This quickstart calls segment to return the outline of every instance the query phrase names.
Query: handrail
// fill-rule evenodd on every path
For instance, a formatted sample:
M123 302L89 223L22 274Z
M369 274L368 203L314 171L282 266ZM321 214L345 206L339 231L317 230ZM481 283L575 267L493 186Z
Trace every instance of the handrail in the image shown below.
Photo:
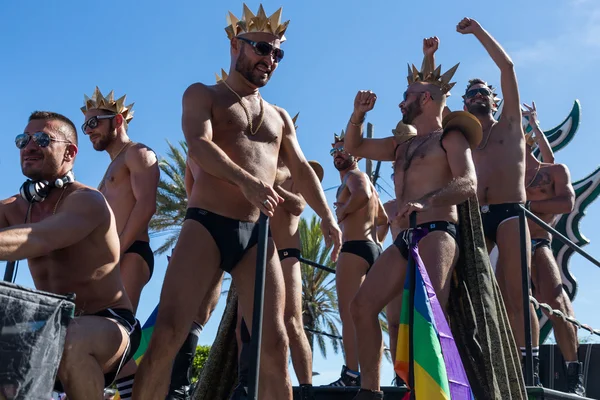
M299 259L300 263L301 262L319 269L321 269L334 274L336 273L336 270L329 267L324 266L313 261L305 259L301 257Z
M547 231L551 233L570 248L581 255L596 266L600 267L600 262L583 250L578 246L566 237L556 230L547 224L542 220L521 204L517 205L524 211L528 218Z

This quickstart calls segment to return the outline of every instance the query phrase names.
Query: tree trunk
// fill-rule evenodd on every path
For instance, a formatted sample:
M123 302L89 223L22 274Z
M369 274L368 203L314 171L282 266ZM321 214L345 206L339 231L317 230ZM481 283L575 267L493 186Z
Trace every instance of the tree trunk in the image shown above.
M217 334L193 395L193 400L227 400L231 395L234 387L237 382L238 375L237 371L238 361L238 355L235 329L237 320L237 301L238 297L235 288L232 283L229 290L226 307L219 326Z

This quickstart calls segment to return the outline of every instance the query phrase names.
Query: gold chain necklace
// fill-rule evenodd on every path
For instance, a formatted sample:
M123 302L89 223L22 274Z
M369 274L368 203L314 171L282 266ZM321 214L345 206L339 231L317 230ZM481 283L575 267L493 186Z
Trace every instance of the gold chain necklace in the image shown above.
M244 104L239 94L228 85L226 81L222 81L229 90L236 95L239 100L240 105L242 106L246 114L249 125L251 135L256 135L262 124L264 115L264 109L262 96L260 96L260 93L258 94L260 99L260 121L255 131L253 130L253 126L251 117L249 111Z
M57 201L54 206L52 215L55 215L59 204L63 196L66 191L66 186L64 186L61 191L61 193ZM31 220L32 207L34 203L31 203L29 208L28 206L28 208L26 220L26 222Z
M480 150L481 150L485 148L486 147L492 132L493 127L497 124L495 123L494 123L490 126L489 130L488 135L483 146L480 145L475 149Z
M103 186L109 170L111 166L121 153L132 141L127 141L122 147L117 154L110 163L106 170L104 175L97 189L100 190Z

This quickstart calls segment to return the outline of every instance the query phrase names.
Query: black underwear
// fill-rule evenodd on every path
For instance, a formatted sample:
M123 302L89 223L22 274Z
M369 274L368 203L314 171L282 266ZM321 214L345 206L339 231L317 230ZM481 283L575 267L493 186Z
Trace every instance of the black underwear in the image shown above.
M247 251L258 243L259 223L241 221L222 216L200 208L188 208L186 214L184 221L190 219L197 221L207 229L215 242L219 250L221 258L220 268L226 272L230 273L243 257Z
M445 221L432 221L417 225L415 229L424 231L424 237L431 232L438 231L446 232L451 235L456 242L459 243L458 228L456 224ZM395 239L394 244L399 250L402 256L407 260L409 255L409 234L412 230L408 229L400 232Z
M549 239L543 238L539 238L537 239L531 239L531 252L532 256L533 256L538 248L545 247L551 249L551 242Z
M151 248L149 242L137 240L125 251L125 254L130 253L138 254L143 258L147 265L149 269L150 275L149 280L152 277L154 269L154 256Z
M282 261L287 258L295 258L299 260L301 256L301 252L300 249L292 248L287 248L279 250L278 249L278 253L280 261Z
M376 243L372 241L368 240L354 240L344 242L341 249L341 253L347 253L354 254L362 258L367 262L369 266L367 271L369 270L380 255L381 255L382 251L381 247Z
M138 349L141 341L142 333L141 325L130 310L126 309L113 309L109 308L93 314L86 314L83 316L97 316L115 320L119 324L124 327L128 334L129 338L129 342L125 351L121 357L119 364L111 371L105 374L104 373L105 382L104 386L105 388L113 384L115 379L120 372L123 366L130 360L131 360ZM54 390L57 392L64 392L64 388L58 378L55 382Z
M519 210L517 206L518 203L505 203L501 204L494 204L482 206L480 208L481 212L481 216L485 237L495 243L497 243L497 229L502 223L508 220L519 216Z

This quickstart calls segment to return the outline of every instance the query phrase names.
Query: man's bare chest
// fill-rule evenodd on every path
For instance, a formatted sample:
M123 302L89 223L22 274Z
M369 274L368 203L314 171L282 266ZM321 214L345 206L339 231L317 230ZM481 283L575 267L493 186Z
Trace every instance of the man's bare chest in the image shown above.
M539 199L544 198L549 198L555 196L555 189L554 180L551 173L542 167L541 169L529 170L526 172L525 182L528 198L532 199L533 198Z
M280 117L269 108L260 113L260 110L255 110L249 109L247 114L239 105L239 103L235 103L227 107L218 107L214 112L212 121L213 135L213 141L221 146L230 146L241 145L246 147L270 145L279 145L283 131L283 125Z
M117 161L112 164L108 167L102 180L99 185L99 187L103 192L106 190L112 190L121 188L125 186L131 187L131 178L130 171L124 161Z

